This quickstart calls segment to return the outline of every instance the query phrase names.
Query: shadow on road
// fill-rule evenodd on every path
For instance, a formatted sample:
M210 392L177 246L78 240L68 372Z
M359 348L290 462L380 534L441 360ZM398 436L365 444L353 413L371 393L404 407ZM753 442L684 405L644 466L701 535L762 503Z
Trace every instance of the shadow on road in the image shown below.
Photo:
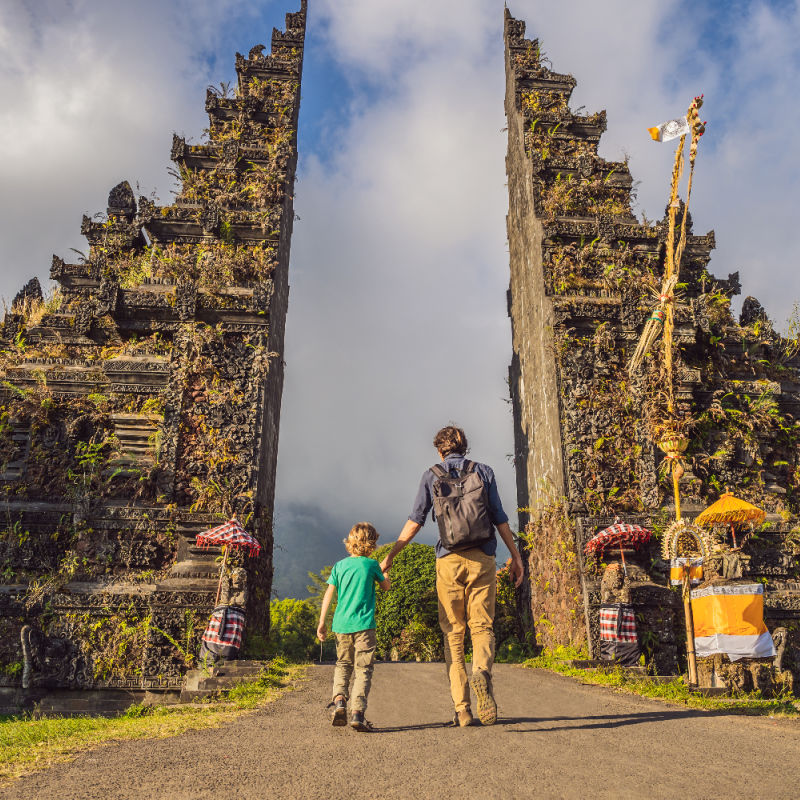
M448 722L436 722L434 723L430 723L411 725L407 725L388 727L374 727L374 733L393 733L409 731L453 727L452 723Z
M585 724L570 724L542 727L515 729L509 731L514 733L537 732L545 732L563 730L569 730L613 728L644 723L664 722L674 720L698 717L727 716L727 711L713 711L691 710L687 709L679 711L659 711L630 714L599 715L593 716L539 718L531 717L509 718L500 718L496 724L503 726L509 726L527 723L572 722Z

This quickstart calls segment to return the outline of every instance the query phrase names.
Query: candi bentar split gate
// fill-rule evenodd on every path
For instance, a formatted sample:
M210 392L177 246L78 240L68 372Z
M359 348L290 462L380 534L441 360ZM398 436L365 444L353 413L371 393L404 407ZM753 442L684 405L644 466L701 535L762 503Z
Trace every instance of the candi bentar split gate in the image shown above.
M111 189L106 215L82 221L89 257L74 265L54 256L51 274L59 289L45 300L35 279L20 292L1 326L0 453L2 508L0 611L0 705L11 708L50 690L79 689L136 696L177 691L198 650L198 641L215 601L218 570L214 554L195 547L196 534L235 514L263 545L259 556L230 563L245 570L244 597L250 638L267 631L272 572L271 520L278 436L300 90L307 6L286 16L286 31L274 30L270 54L261 45L236 58L237 85L232 92L208 90L209 129L199 146L174 136L172 154L182 186L171 206L135 197L126 181ZM556 72L506 9L504 25L507 81L510 283L513 358L510 370L518 493L530 577L520 602L520 614L543 646L570 645L598 654L600 600L621 591L634 607L645 656L661 674L682 667L680 596L668 588L667 566L654 545L627 553L625 586L605 586L599 561L584 556L583 546L598 528L619 519L663 528L670 513L670 488L650 431L658 359L648 355L639 379L629 379L626 367L660 286L668 223L641 224L630 210L632 179L625 162L606 162L596 154L606 112L581 117L568 109L575 78ZM764 583L768 626L783 628L784 669L797 670L800 629L797 518L800 387L796 347L776 333L758 303L749 297L738 325L730 314L730 298L739 290L738 275L716 280L707 270L715 235L695 236L688 218L680 303L675 308L676 399L679 411L696 422L681 488L688 517L729 486L769 511L766 527L731 559L720 549L727 573ZM771 682L769 670L719 662L700 665L705 682L722 679L744 688Z
M306 20L306 0L298 12L286 14L286 30L273 32L270 53L261 45L236 58L237 85L230 91L209 89L205 100L210 124L200 145L173 138L171 154L182 184L173 204L161 206L144 197L137 199L125 180L110 191L106 215L83 219L81 230L89 244L89 256L74 265L54 256L51 271L58 290L45 300L35 278L16 297L1 329L0 442L3 578L0 587L0 705L15 706L25 683L28 696L54 689L95 689L126 694L177 691L197 652L199 639L215 601L219 569L215 553L195 547L196 534L235 514L263 545L259 557L230 561L246 570L245 605L251 633L267 631L272 575L272 513L283 373L283 351L297 147L297 128Z

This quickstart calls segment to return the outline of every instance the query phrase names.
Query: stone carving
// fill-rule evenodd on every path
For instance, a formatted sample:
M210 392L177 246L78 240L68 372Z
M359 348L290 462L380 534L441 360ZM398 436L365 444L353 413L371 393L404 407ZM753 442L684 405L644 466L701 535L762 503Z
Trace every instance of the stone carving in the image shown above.
M214 556L193 552L193 536L235 513L247 514L263 552L231 575L225 603L246 613L253 626L266 631L271 580L271 525L282 375L283 323L287 308L297 130L306 5L287 19L287 35L274 37L274 54L253 47L248 60L237 56L237 93L208 103L208 141L197 146L173 136L171 154L183 179L175 204L162 206L147 198L136 199L128 181L120 182L109 194L106 219L83 217L80 228L90 247L81 264L71 265L54 256L50 273L62 286L56 302L40 305L41 291L36 279L23 288L0 330L4 359L0 371L0 412L14 423L0 427L0 495L5 507L0 553L11 581L28 588L0 594L0 616L31 621L24 631L25 683L34 687L163 687L179 685L215 600ZM114 656L118 651L133 654L129 663ZM132 640L114 642L120 630Z
M645 526L674 516L672 494L661 452L653 447L656 422L664 418L665 402L658 390L661 362L657 352L647 357L642 374L630 380L624 367L659 294L664 265L667 222L639 222L631 211L632 177L626 165L607 162L598 155L598 140L606 125L606 113L580 115L569 109L575 80L542 62L538 41L524 39L524 24L505 10L509 212L507 220L511 272L509 310L512 319L513 359L509 375L514 423L519 507L544 514L563 498L576 533L591 519L616 514L625 522L644 512ZM746 300L740 328L730 314L730 298L742 290L738 272L719 279L709 269L715 234L696 235L689 215L681 269L681 297L675 308L675 410L695 423L690 432L692 457L681 480L681 495L690 518L728 486L752 502L798 526L800 506L791 496L797 481L792 472L800 437L793 433L800 396L800 353L773 330L757 300ZM734 551L725 546L709 560L708 571L713 580L770 579L765 600L766 615L800 614L799 567L778 557L789 531L776 526ZM666 651L675 649L670 592L663 587L666 575L644 560L645 581L662 582L661 594L642 607L637 601L638 574L630 587L643 630L659 630L650 657L662 665ZM532 617L549 619L555 628L536 632L550 646L576 642L570 620L552 623L555 608L572 606L575 588L554 581L547 592L531 592ZM599 581L590 564L581 574L587 643L592 644L598 603L623 594L620 572L609 567ZM554 530L537 533L537 552L530 564L549 576L563 573L563 543ZM762 669L734 666L728 684L753 686L767 682Z
M27 302L41 300L43 296L40 284L37 277L33 277L16 295L12 303L12 308L23 305Z
M605 604L608 603L621 603L630 604L631 600L630 586L630 582L627 576L625 575L621 564L617 563L611 563L604 569L601 585L601 602Z
M110 215L122 216L131 219L136 213L136 200L132 189L128 181L122 181L111 189L108 198L108 204L107 213Z

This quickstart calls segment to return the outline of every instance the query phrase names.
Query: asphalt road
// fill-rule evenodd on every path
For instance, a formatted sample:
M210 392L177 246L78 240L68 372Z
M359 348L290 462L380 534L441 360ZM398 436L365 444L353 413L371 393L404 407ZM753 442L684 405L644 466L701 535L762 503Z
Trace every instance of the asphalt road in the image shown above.
M496 666L495 689L500 715L495 727L447 728L452 712L442 664L379 664L375 672L368 716L380 729L370 734L331 726L325 711L332 678L332 666L313 666L303 687L254 714L246 715L222 728L188 733L172 739L126 742L85 753L71 763L59 765L11 784L0 795L9 798L103 798L233 798L337 800L341 798L515 798L797 798L800 794L800 723L790 720L772 720L698 711L615 693L605 688L582 685L554 674L507 665Z

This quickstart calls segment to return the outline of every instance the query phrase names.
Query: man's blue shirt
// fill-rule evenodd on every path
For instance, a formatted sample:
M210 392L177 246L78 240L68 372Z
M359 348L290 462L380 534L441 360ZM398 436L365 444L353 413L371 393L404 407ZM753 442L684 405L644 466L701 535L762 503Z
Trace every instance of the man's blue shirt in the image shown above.
M493 470L487 465L476 462L476 471L486 486L488 498L488 511L491 522L496 526L509 521L508 517L502 506ZM409 519L421 526L425 524L426 518L433 505L432 487L436 477L430 468L422 476L419 487ZM453 477L457 477L459 471L463 468L466 456L452 452L444 459L443 466L448 469ZM488 555L495 555L497 547L496 533L480 548ZM447 550L439 539L435 546L437 558L448 555L452 552Z

